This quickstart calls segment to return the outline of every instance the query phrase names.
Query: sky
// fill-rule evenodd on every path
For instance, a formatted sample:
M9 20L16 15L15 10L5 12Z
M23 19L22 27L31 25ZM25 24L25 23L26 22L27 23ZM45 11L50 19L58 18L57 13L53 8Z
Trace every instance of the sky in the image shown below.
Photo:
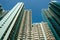
M1 4L4 10L11 10L14 6L15 5L19 2L24 2L24 5L26 9L31 9L32 11L32 23L38 23L43 21L42 14L41 16L42 12L42 9L47 9L50 1L52 0L0 0L0 4ZM60 1L60 0L56 0L59 1Z

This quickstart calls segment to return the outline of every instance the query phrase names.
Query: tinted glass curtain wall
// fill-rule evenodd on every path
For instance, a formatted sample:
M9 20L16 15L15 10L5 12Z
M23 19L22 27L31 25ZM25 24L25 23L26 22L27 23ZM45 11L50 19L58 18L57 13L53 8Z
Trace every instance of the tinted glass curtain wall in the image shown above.
M59 40L60 38L60 3L56 1L53 1L49 3L49 8L48 9L44 9L42 10L43 14L42 14L44 21L48 22L49 26L50 27L52 31L55 36L56 39Z

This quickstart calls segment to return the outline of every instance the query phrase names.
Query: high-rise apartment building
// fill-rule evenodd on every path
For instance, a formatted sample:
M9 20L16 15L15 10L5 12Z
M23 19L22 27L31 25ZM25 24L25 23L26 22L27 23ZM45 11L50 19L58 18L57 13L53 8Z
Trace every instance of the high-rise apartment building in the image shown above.
M0 20L0 40L16 40L17 38L20 26L24 14L24 3L21 2L21 3L18 3ZM2 11L0 11L1 13ZM0 7L1 7L1 6ZM2 9L1 9L2 10Z
M32 36L33 40L56 40L52 32L47 23L48 22L42 22L40 23L36 23L32 24Z
M31 16L31 10L24 10L24 15L21 23L19 32L17 40L31 40L31 30L32 26L31 23L32 25Z
M44 9L42 10L43 14L42 13L44 21L48 22L48 24L54 35L56 39L56 40L60 40L60 3L56 1L53 1L49 3L49 8L48 9Z
M20 2L18 3L8 12L7 12L1 9L3 8L0 6L0 15L3 15L1 16L0 17L0 40L56 40L50 28L47 23L48 22L37 23L33 23L32 25L32 14L31 10L25 9L24 8L24 3Z

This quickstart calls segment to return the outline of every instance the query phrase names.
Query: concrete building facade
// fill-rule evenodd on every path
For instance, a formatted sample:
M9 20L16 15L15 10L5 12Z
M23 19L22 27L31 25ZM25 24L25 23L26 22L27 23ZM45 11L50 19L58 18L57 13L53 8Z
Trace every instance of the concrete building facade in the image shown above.
M24 3L20 2L18 3L5 15L0 21L0 40L16 40L18 35L19 29L21 27L19 27L21 23L22 18L24 13L23 14L24 10Z
M31 23L32 25L31 16L31 10L24 10L24 15L21 23L19 32L17 40L31 40L31 30L32 26Z
M34 23L32 29L33 36L33 40L56 40L52 32L47 23L48 22L42 22L40 23Z

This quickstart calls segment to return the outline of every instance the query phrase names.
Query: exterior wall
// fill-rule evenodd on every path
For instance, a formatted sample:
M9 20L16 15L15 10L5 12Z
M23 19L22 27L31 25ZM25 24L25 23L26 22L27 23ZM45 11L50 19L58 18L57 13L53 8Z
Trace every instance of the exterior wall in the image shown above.
M44 30L45 35L47 40L56 40L52 32L47 23L42 23L42 26Z
M0 3L0 20L6 15L8 11L5 11L2 7Z
M41 22L43 23L37 23L33 24L33 28L32 26L33 30L32 28L33 33L32 31L33 35L33 39L36 40L55 40L55 38L51 30L46 22Z
M23 8L24 3L20 2L22 3L18 3L12 8L13 9L9 11L5 16L6 17L2 17L4 18L0 21L0 28L1 26L0 31L0 40L15 40L17 36L18 30L20 29L18 29L20 24L20 20L22 20L18 17L22 17L19 15L21 15L21 11ZM23 14L23 13L22 12L22 14Z
M59 13L60 13L59 9L60 11L60 6L59 8L60 4L60 3L56 1L51 2L49 4L49 8L47 9L43 9L42 13L43 12L42 16L43 15L45 21L49 23L48 24L54 35L56 39L57 40L59 40L60 38L60 29L59 31L60 27L60 20L59 22L60 18L59 19L60 15Z
M31 10L24 10L24 16L21 23L20 28L20 29L17 40L31 40Z

